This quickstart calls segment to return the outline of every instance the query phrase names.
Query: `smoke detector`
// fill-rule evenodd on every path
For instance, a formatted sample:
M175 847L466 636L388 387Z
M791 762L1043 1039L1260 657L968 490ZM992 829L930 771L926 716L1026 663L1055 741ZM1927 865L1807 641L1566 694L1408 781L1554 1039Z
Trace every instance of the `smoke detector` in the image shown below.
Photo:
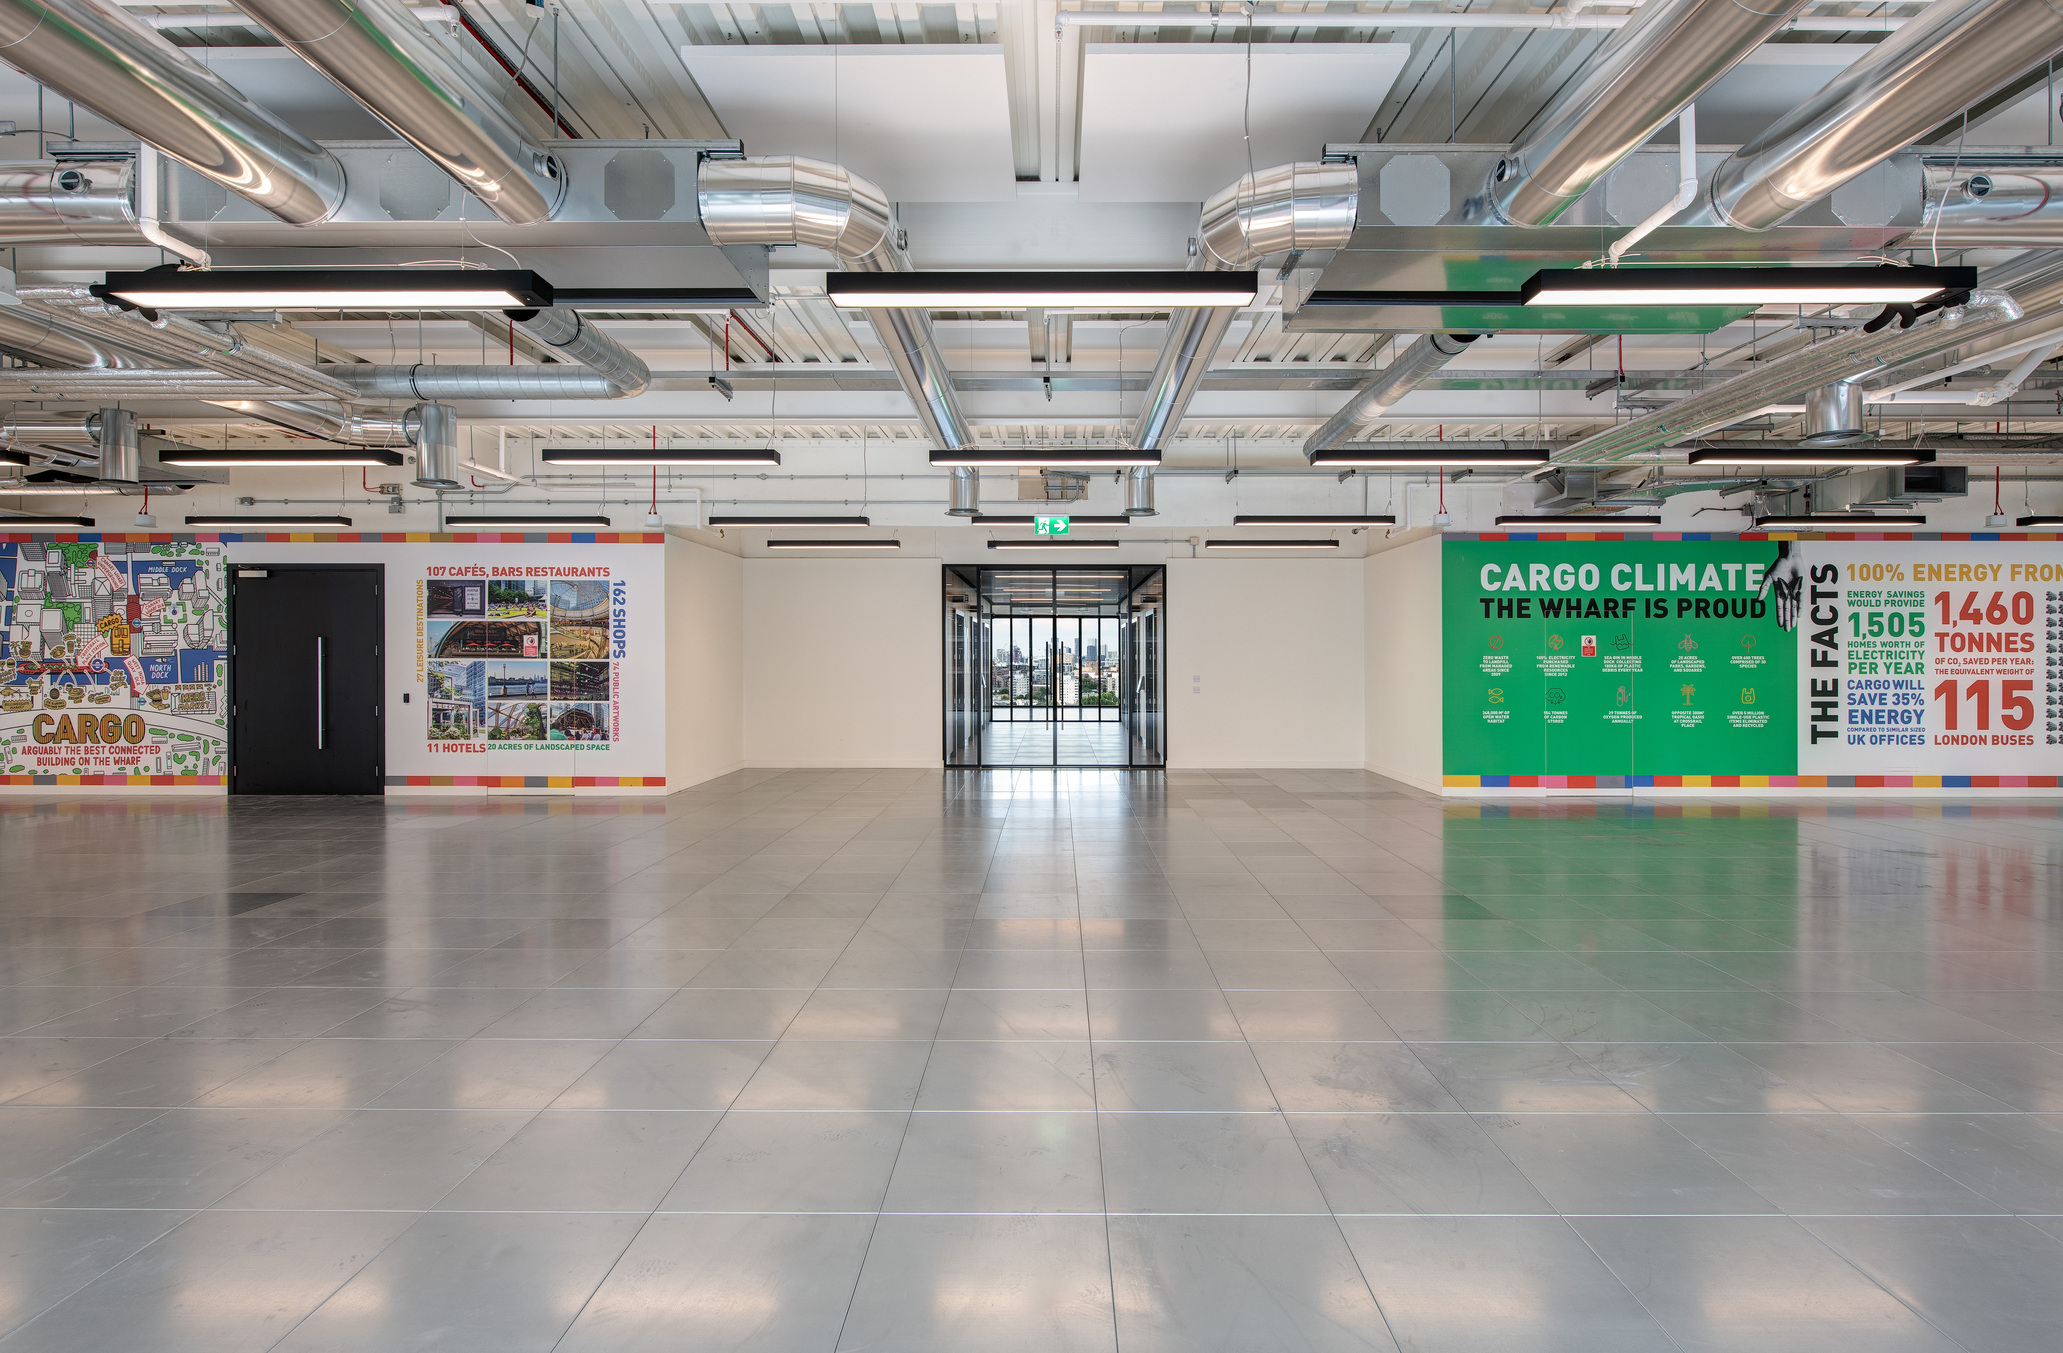
M1452 525L1452 515L1443 511L1435 514L1432 520L1433 526L1438 529L1444 529Z

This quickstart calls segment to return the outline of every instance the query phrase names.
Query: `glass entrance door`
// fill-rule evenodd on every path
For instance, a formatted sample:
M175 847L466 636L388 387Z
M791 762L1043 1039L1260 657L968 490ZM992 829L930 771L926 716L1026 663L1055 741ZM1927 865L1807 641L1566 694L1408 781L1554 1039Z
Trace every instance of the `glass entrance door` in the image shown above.
M1165 764L1159 649L1164 571L1161 567L1116 566L1101 568L947 568L946 573L946 764L953 766L1159 766ZM1133 613L1143 605L1151 616L1141 625Z

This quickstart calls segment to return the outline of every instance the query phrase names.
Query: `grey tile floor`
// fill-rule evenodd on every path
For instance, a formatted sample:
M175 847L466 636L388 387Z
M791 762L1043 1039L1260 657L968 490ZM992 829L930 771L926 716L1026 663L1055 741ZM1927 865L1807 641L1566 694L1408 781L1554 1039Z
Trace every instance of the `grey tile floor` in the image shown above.
M1414 1352L2055 1350L2063 1318L2063 831L2056 803L1443 803L1360 773L786 772L745 773L662 800L0 800L0 1353L856 1350L1410 1350Z

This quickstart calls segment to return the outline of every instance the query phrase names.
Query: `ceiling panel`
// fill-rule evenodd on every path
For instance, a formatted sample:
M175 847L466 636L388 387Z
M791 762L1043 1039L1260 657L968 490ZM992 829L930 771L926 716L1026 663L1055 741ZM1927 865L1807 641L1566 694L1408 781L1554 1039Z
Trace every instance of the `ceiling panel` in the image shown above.
M754 155L800 155L837 162L874 181L895 201L1014 201L1015 177L1002 47L970 44L957 46L743 46L683 46L682 59L728 130Z
M1408 43L1261 44L1246 46L1207 44L1088 44L1084 52L1080 185L1083 200L1199 202L1247 171L1249 156L1244 133L1250 123L1252 167L1317 158L1326 142L1358 142L1410 54Z

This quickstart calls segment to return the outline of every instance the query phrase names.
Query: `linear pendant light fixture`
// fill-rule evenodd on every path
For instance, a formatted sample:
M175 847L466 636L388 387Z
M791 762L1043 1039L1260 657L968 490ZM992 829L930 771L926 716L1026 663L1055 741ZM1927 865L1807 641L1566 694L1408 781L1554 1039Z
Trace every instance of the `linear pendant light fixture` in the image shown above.
M762 449L547 447L539 451L539 458L546 464L581 466L780 466L781 458L777 451Z
M870 518L866 516L813 516L786 514L765 515L711 515L706 522L711 527L779 528L786 527L860 528L870 526Z
M1083 308L1125 310L1159 310L1190 307L1244 307L1255 303L1259 287L1257 272L1164 270L1156 271L967 271L832 273L826 277L826 296L840 308L1011 309L1040 308Z
M349 529L353 519L342 516L319 516L303 514L279 515L243 515L201 514L185 516L184 522L187 527L233 530L275 530L290 529L323 531Z
M1036 525L1037 517L1033 515L977 514L968 519L971 524L977 526L1019 526L1030 527ZM1125 526L1130 524L1130 517L1123 515L1079 515L1067 513L1053 513L1066 516L1071 525L1112 526Z
M1379 443L1357 445L1350 444L1319 449L1308 458L1313 466L1387 467L1437 471L1441 467L1458 468L1538 467L1550 461L1550 451L1545 448L1471 448L1463 444L1429 450L1417 448L1386 448Z
M1622 516L1565 514L1551 515L1501 514L1495 518L1495 524L1501 529L1593 532L1603 530L1661 530L1663 520L1658 516Z
M2045 515L2030 515L2017 518L2017 525L2022 527L2063 525L2063 516Z
M1874 267L1772 267L1543 269L1521 287L1520 300L1527 306L1615 305L1619 306L1912 304L1972 291L1978 283L1974 267Z
M1206 549L1243 549L1266 550L1303 549L1336 549L1340 542L1334 539L1317 540L1277 539L1211 539L1204 542Z
M1687 457L1689 465L1732 466L1822 466L1856 468L1922 465L1934 463L1935 451L1903 449L1894 446L1868 446L1850 449L1798 447L1743 447L1702 448L1691 451Z
M991 540L987 543L989 549L1118 549L1121 543L1118 539L1074 539L1063 537L1043 537L1031 539Z
M95 519L83 516L37 516L33 517L0 517L0 532L12 529L24 529L38 531L76 527L94 527Z
M251 448L213 448L191 447L168 448L159 455L161 463L169 466L249 468L264 467L397 467L405 464L405 456L399 451L338 446L316 451Z
M87 288L97 297L142 309L262 310L283 309L517 309L551 307L553 289L532 270L430 268L186 270L163 267L138 272L109 272L104 283Z
M896 539L830 540L772 538L765 542L767 549L813 550L818 549L899 549L900 541Z
M1357 515L1320 513L1297 515L1259 515L1249 514L1235 515L1233 525L1240 526L1355 527L1380 525L1387 526L1396 524L1395 515Z
M1156 466L1161 463L1161 451L1118 447L1089 448L1073 447L1023 447L932 449L928 461L935 467L960 466L983 467L1097 467Z
M563 515L529 516L490 513L481 515L447 516L444 521L447 528L541 530L547 531L586 528L609 528L612 523L608 517L600 515Z
M1883 526L1924 526L1928 519L1923 515L1891 515L1869 516L1853 513L1834 514L1795 514L1766 516L1756 520L1750 530L1791 529L1820 530L1866 530Z

